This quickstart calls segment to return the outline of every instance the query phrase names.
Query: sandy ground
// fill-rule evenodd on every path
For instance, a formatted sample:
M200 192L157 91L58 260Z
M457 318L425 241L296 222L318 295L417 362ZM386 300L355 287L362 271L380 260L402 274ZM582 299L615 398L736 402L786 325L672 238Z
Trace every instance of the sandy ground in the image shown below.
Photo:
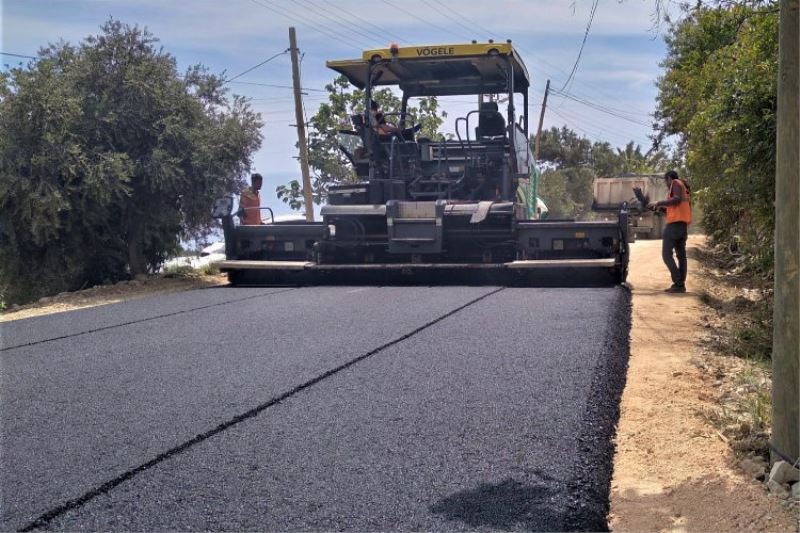
M691 362L699 353L702 334L701 317L707 310L695 290L704 282L690 249L705 245L702 236L690 236L688 293L683 295L666 294L662 290L669 285L667 271L660 258L660 241L640 241L633 245L629 279L633 292L633 318L631 336L631 354L626 387L623 393L612 484L610 526L615 531L719 531L798 531L797 517L779 500L765 491L762 484L745 476L737 467L733 452L722 435L700 414L713 406L712 380Z
M217 285L227 284L227 278L224 274L214 276L202 276L183 278L167 278L159 276L153 276L139 280L99 286L79 291L64 293L0 313L0 323L9 321L113 303L158 294L174 292Z

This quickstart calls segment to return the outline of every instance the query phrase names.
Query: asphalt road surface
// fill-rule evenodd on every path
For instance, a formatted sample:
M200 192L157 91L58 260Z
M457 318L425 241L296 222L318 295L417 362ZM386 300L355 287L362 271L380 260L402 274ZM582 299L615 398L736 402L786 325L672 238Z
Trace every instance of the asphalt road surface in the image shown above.
M2 429L0 530L558 530L605 529L613 447L611 443L628 355L629 299L624 289L537 289L482 287L317 287L309 288L215 288L161 296L2 324Z

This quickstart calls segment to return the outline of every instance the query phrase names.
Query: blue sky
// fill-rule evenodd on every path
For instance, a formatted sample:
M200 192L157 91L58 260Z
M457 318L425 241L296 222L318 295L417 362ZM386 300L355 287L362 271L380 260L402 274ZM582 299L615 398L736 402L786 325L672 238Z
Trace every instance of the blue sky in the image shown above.
M74 43L98 31L100 25L111 16L127 23L145 26L159 38L166 51L176 56L180 69L202 62L213 71L235 75L288 47L288 26L296 26L299 47L303 53L303 85L309 89L305 107L311 115L324 94L318 91L334 77L324 66L325 60L358 57L363 49L386 46L390 42L429 44L467 42L472 39L511 39L521 51L533 81L530 116L537 119L547 78L556 90L563 85L575 62L586 27L592 2L588 0L480 0L407 0L397 3L386 0L184 0L2 0L2 51L33 56L41 45L63 39ZM570 93L596 105L625 111L626 120L580 103L552 95L544 126L567 125L590 138L606 140L620 146L630 139L647 146L656 94L655 83L665 51L662 36L653 30L652 15L656 0L600 1ZM232 82L233 92L253 98L253 105L265 119L263 148L254 157L254 168L266 177L262 201L282 213L289 210L274 200L274 187L298 176L292 93L286 89ZM291 86L291 68L287 54L237 80ZM473 106L461 103L446 104L450 117L444 128L452 130L452 119ZM3 64L20 61L4 55Z

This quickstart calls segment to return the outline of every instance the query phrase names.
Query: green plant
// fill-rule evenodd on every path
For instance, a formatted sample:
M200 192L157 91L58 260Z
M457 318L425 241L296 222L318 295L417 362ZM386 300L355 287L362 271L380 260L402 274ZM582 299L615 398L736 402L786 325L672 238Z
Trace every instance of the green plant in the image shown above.
M110 19L99 33L75 45L61 42L42 48L36 61L0 73L0 203L0 285L8 302L30 301L44 295L132 277L155 267L175 251L181 238L206 234L214 227L208 210L214 198L239 190L253 154L261 144L261 118L242 97L228 98L223 79L196 65L179 74L175 58L161 49L156 38L146 30Z
M723 244L752 273L770 280L773 259L776 93L778 49L778 13L776 1L746 3L719 3L711 6L701 3L685 8L685 16L673 25L667 39L668 54L662 65L666 71L659 81L657 118L660 140L673 135L683 152L692 178L693 193L703 212L703 226L715 242Z
M177 278L181 279L194 278L198 276L198 271L189 265L175 265L166 267L163 274L165 278Z
M220 270L212 264L207 264L202 266L199 270L199 274L206 276L214 276L220 274Z

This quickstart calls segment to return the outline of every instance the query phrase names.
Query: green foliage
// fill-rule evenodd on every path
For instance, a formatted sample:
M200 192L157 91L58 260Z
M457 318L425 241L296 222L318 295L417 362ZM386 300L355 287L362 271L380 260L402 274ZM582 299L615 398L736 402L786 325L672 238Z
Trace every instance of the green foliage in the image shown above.
M540 146L540 160L545 168L540 180L539 193L549 208L548 218L590 218L593 195L593 182L596 177L607 177L625 173L643 173L647 174L665 171L676 163L664 151L654 150L643 153L640 146L631 141L623 148L613 148L609 142L591 142L565 126L543 131Z
M276 189L277 198L282 200L284 203L288 203L291 209L296 210L302 209L304 205L302 187L298 180L292 180L286 185L279 185ZM322 195L318 193L314 195L315 204L320 204Z
M174 58L157 47L158 41L148 31L112 20L103 25L102 32L75 46L62 42L40 49L39 60L0 75L0 224L0 292L8 302L23 301L108 280L123 279L152 268L177 249L180 238L206 234L212 227L208 208L215 197L234 192L242 186L241 177L249 168L251 154L260 146L260 119L241 98L227 99L222 80L196 65L180 77Z
M183 279L194 278L198 276L199 272L190 265L170 265L164 269L163 276L166 278L174 278Z
M198 271L201 275L208 276L212 276L220 274L220 270L215 266L211 264L207 264L200 267Z
M325 199L330 185L355 181L356 176L351 164L338 147L337 134L339 130L353 130L351 115L364 113L365 96L364 91L351 87L345 76L339 76L327 85L328 101L320 105L315 115L311 118L308 136L309 156L309 165L313 171L312 184L314 203L319 204ZM409 105L406 126L421 124L421 129L419 135L434 139L442 138L439 129L446 114L440 113L437 97L419 99L416 106ZM379 103L390 122L398 122L401 100L388 87L373 91L372 98ZM293 180L276 188L277 196L293 209L302 209L304 204L302 185L298 180Z
M589 167L571 167L563 170L550 169L545 170L542 174L539 186L539 194L545 201L549 209L548 218L579 218L591 208L592 200L592 182L595 175Z
M658 114L661 136L677 135L685 152L696 197L703 206L704 226L714 241L744 255L751 271L771 275L774 219L775 127L778 42L778 16L773 2L757 5L739 5L691 8L682 20L674 24L667 40L668 54L663 64L666 70L659 82Z

